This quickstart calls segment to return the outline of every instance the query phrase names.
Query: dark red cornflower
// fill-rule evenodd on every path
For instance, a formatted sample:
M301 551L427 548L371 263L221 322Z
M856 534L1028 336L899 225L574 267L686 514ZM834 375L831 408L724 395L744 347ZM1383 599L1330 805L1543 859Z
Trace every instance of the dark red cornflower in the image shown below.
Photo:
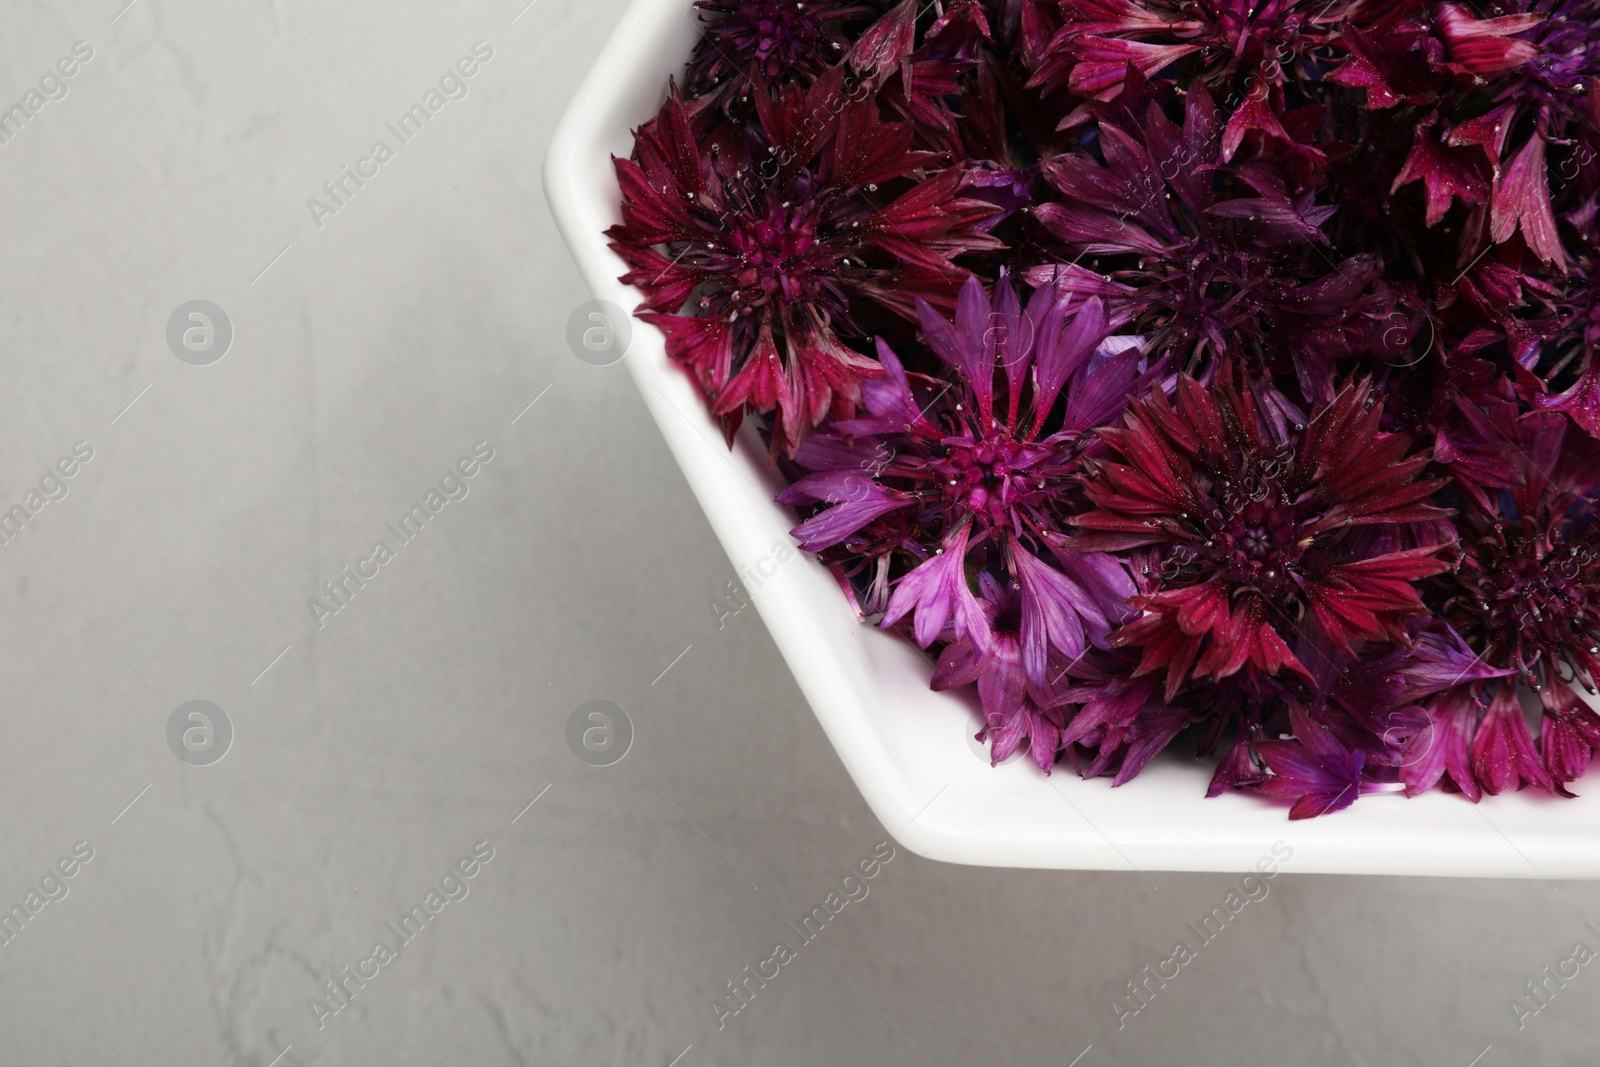
M1483 499L1466 501L1456 522L1461 535L1459 564L1435 583L1448 594L1441 610L1487 663L1512 670L1536 691L1560 679L1567 668L1588 688L1600 673L1600 518L1593 493L1600 488L1600 449L1585 444L1578 431L1557 415L1527 415L1503 443L1511 455L1520 484ZM1577 448L1563 448L1568 436L1578 438Z
M1485 664L1505 670L1510 677L1478 687L1494 693L1488 711L1472 737L1476 782L1492 794L1520 781L1560 790L1588 765L1588 751L1600 745L1600 718L1579 699L1574 686L1594 694L1600 674L1600 520L1595 493L1600 486L1600 449L1558 415L1527 415L1509 445L1522 483L1483 502L1468 501L1456 523L1461 536L1458 566L1432 583L1442 611ZM1533 761L1534 744L1514 698L1517 681L1539 693L1547 720L1541 762Z
M1077 96L1103 102L1114 100L1123 92L1130 69L1148 79L1160 73L1177 74L1188 92L1201 87L1226 100L1231 111L1222 140L1222 160L1230 160L1250 131L1295 147L1297 138L1284 126L1285 88L1303 83L1302 64L1325 56L1323 45L1353 5L1336 0L1194 0L1168 3L1161 0L1023 0L1023 55L1032 73L1029 84L1051 92L1064 88ZM1062 120L1065 125L1088 119L1089 109L1081 107Z
M724 118L743 122L755 116L751 77L756 76L766 87L779 87L794 83L808 85L842 59L851 45L847 24L873 17L878 9L874 3L845 3L839 0L696 0L694 6L702 11L703 33L691 56L685 76L685 95L696 102L695 111L707 106Z
M949 153L953 159L960 159L962 144L958 109L950 102L964 97L969 84L965 76L977 67L991 36L982 0L956 0L939 5L940 12L919 36L915 23L933 7L918 0L904 0L863 35L847 59L850 69L861 77L889 116L910 123L918 133L917 146Z
M794 452L812 426L829 413L846 418L859 402L861 381L881 373L876 363L848 342L862 343L857 318L869 301L910 319L918 299L949 308L966 271L951 261L962 253L998 244L977 227L997 209L985 202L960 196L963 175L953 169L927 175L938 156L910 150L912 135L908 125L880 122L873 101L846 98L838 74L817 81L808 92L793 86L771 95L756 90L760 126L751 130L751 155L701 151L683 101L670 98L657 118L636 131L635 159L614 161L623 192L622 223L606 232L631 270L622 279L644 291L644 318L664 331L668 352L694 374L730 437L746 411L777 412L772 448Z
M1508 523L1505 516L1468 509L1459 526L1463 536L1461 567L1450 578L1461 591L1447 607L1467 637L1491 664L1513 668L1533 689L1541 689L1546 681L1558 681L1564 665L1573 667L1587 680L1600 674L1596 646L1600 641L1600 531L1587 500L1580 514L1552 513L1546 507Z
M1161 575L1154 591L1132 599L1144 614L1113 635L1112 645L1144 647L1136 675L1164 669L1169 702L1188 676L1226 678L1246 668L1255 674L1273 675L1286 668L1311 677L1289 642L1310 627L1347 652L1357 640L1408 642L1403 620L1425 612L1412 583L1446 569L1430 526L1447 513L1424 501L1442 483L1419 478L1427 454L1407 454L1409 438L1379 431L1383 408L1366 381L1347 385L1305 425L1287 426L1260 409L1247 381L1241 389L1226 371L1207 389L1188 376L1180 377L1173 402L1160 391L1129 406L1126 428L1100 431L1121 462L1089 461L1083 483L1094 509L1071 520L1081 529L1068 546L1091 551L1122 551L1149 546L1160 548L1150 566Z
M1411 104L1422 110L1397 112L1390 121L1377 123L1373 133L1389 129L1410 134L1411 151L1393 182L1396 189L1419 178L1425 185L1429 228L1442 220L1452 201L1489 206L1487 241L1502 246L1520 233L1521 246L1548 269L1560 274L1569 269L1551 196L1554 183L1569 184L1580 167L1593 162L1594 120L1600 112L1592 98L1600 69L1600 3L1592 0L1515 0L1487 18L1469 5L1402 0L1379 17L1341 28L1336 47L1345 57L1327 81L1366 92L1366 108L1380 112ZM1386 138L1363 136L1359 147L1382 154ZM1481 249L1464 249L1463 264ZM1566 150L1576 142L1580 149L1576 158ZM1471 238L1483 241L1480 222Z

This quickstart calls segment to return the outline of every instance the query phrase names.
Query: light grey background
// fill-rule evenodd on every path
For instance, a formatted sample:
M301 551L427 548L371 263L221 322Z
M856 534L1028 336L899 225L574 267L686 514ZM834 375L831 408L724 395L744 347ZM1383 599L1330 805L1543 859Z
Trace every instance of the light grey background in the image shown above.
M869 889L720 1031L710 1004L883 839L751 609L719 622L710 604L733 574L621 368L586 366L565 347L567 317L586 297L548 216L537 172L556 119L623 8L622 0L320 4L261 0L10 4L0 18L0 107L19 100L80 39L95 55L1 152L0 505L9 510L76 441L94 457L1 553L0 908L9 909L80 839L95 855L0 953L0 1064L445 1064L937 1064L1430 1064L1592 1063L1600 968L1584 968L1519 1033L1507 1001L1581 940L1600 948L1600 887L1566 883L1282 876L1119 1032L1110 1002L1234 887L1230 876L968 870L897 852ZM402 955L320 1030L307 1002L480 839L495 856ZM306 605L323 581L354 562L478 440L495 454L469 488L319 631ZM314 225L305 201L356 159L477 40L494 58L336 214ZM190 699L214 700L234 724L232 751L211 766L185 766L167 746L168 716ZM594 769L567 749L567 717L592 698L624 707L636 733L626 759ZM201 297L224 308L235 330L231 350L211 367L181 363L164 340L172 310Z

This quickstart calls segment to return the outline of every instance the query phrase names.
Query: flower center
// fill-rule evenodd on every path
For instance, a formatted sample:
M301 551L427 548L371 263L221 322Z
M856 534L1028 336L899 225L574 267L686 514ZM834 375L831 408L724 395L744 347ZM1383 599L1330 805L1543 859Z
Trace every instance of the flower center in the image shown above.
M817 236L818 213L813 209L792 206L786 202L762 217L740 220L730 236L730 244L737 261L731 273L730 303L739 309L763 306L776 297L790 302L817 299L823 287L822 277L836 266L834 253Z
M1561 539L1542 555L1537 538L1508 533L1498 524L1493 534L1478 544L1476 570L1465 570L1459 575L1469 594L1460 602L1469 619L1468 628L1480 631L1485 640L1485 656L1496 666L1529 666L1541 655L1558 659L1561 650L1573 642L1591 646L1600 618L1600 548L1589 538L1572 541Z
M1306 546L1298 531L1297 514L1282 481L1289 459L1283 456L1257 459L1242 474L1220 479L1211 486L1211 508L1202 516L1184 516L1199 536L1200 545L1174 554L1172 558L1182 568L1205 561L1205 570L1238 587L1252 587L1266 595L1291 598L1299 589L1291 575L1301 562Z
M1159 267L1149 263L1151 274L1165 290L1162 301L1171 311L1161 326L1171 331L1174 342L1184 348L1220 333L1226 339L1271 309L1276 299L1269 281L1271 258L1224 247L1216 238L1206 237L1192 241L1186 255L1181 254Z
M777 2L745 4L721 22L714 24L717 35L733 42L738 49L760 65L762 74L769 79L775 78L805 58L814 50L819 33L816 14L822 6L789 0L781 3Z
M1043 488L1039 474L1031 470L1024 448L997 426L975 440L952 441L949 456L940 466L946 498L953 504L964 507L995 525L1004 525L1006 509L1036 490Z

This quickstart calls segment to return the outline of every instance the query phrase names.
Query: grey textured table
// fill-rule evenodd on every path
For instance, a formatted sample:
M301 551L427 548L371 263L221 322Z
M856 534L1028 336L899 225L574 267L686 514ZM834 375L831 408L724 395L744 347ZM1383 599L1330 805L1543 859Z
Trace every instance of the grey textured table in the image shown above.
M986 871L934 864L898 849L832 911L828 894L884 841L753 613L714 609L732 573L621 368L584 365L563 340L568 314L585 298L544 206L537 170L556 118L622 9L620 0L431 4L69 2L10 5L0 20L0 132L4 391L0 436L3 722L0 769L0 990L0 1063L25 1065L796 1064L1411 1064L1453 1067L1592 1062L1600 970L1564 963L1578 941L1600 948L1600 888L1574 884L1297 877L1290 868L1203 944L1187 927L1226 901L1236 876ZM626 757L603 768L581 762L567 741L574 709L601 698L622 708L633 731ZM1197 952L1169 981L1159 974L1180 938Z

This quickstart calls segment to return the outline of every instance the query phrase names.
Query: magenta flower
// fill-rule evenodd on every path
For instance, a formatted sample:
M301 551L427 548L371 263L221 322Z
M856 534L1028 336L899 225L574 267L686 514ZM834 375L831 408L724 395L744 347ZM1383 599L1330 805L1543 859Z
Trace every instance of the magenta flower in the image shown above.
M1124 618L1133 586L1122 564L1103 554L1059 552L1059 531L1084 458L1099 448L1091 429L1115 418L1148 375L1135 338L1108 338L1105 310L1096 300L1074 306L1053 284L1036 290L1024 308L1008 280L996 285L992 298L973 279L962 290L953 324L924 303L918 307L927 344L953 375L948 385L919 399L897 356L880 343L884 377L863 386L863 414L837 421L810 437L795 458L803 474L779 499L790 504L828 504L793 530L802 547L868 576L865 611L884 611L884 627L910 615L914 637L925 648L938 639L966 641L977 659L991 651L990 619L1015 617L1015 646L996 651L995 668L1021 673L994 691L1022 692L1024 681L1040 693L1052 686L1052 656L1072 661L1093 645L1104 646L1114 623ZM974 575L989 575L1000 591L980 598L973 589Z
M725 116L748 118L754 115L751 75L757 76L765 86L808 85L842 58L851 42L842 31L847 23L872 17L876 8L869 4L850 4L832 0L695 0L706 28L689 61L685 82L686 95L716 109Z
M917 299L948 306L966 272L951 261L962 253L996 245L975 226L996 209L959 194L963 176L955 169L922 178L934 155L910 151L911 131L906 125L880 122L870 101L847 101L838 112L839 131L824 137L807 130L806 114L829 114L841 91L837 77L816 82L809 94L793 87L771 96L757 92L762 131L754 140L761 161L699 151L682 101L670 99L657 118L636 132L636 160L615 160L623 192L622 223L608 231L613 247L632 268L623 280L644 290L644 318L666 334L668 353L692 371L730 435L747 411L777 413L772 447L793 453L813 425L829 414L847 418L860 400L861 383L881 372L873 360L846 342L860 340L856 322L868 302L911 317Z
M1092 656L1090 662L1074 665L1077 682L1061 696L1066 701L1078 704L1061 736L1062 752L1084 778L1111 775L1113 788L1132 780L1191 720L1188 710L1162 703L1154 679L1129 676L1126 663L1106 656Z
M1447 2L1435 6L1435 23L1437 35L1445 44L1443 68L1454 72L1472 75L1494 74L1515 69L1538 55L1538 46L1517 37L1539 25L1544 19L1534 14L1513 14L1490 18L1477 18L1464 6Z
M1272 773L1254 787L1262 794L1296 799L1288 815L1292 821L1343 810L1363 794L1383 787L1363 779L1364 755L1358 751L1347 751L1332 735L1328 728L1315 720L1299 705L1291 704L1288 712L1294 739L1258 742L1255 749Z
M1551 396L1535 395L1534 405L1542 411L1559 412L1568 416L1574 423L1593 436L1600 437L1600 360L1596 360L1593 346L1586 352L1584 362L1571 385L1560 393Z
M1020 595L988 573L978 576L982 599L977 602L983 617L980 642L976 632L959 631L939 656L931 687L940 691L976 684L986 723L977 736L990 741L992 764L1004 762L1025 744L1037 767L1048 774L1056 761L1067 710L1059 693L1065 663L1052 664L1056 669L1041 682L1035 682L1022 665Z
M1415 796L1441 783L1448 790L1460 793L1475 802L1481 798L1482 791L1473 768L1471 750L1472 740L1482 708L1467 686L1450 687L1445 694L1419 707L1421 718L1405 738L1399 773L1408 796Z
M1568 783L1575 781L1587 771L1594 751L1600 748L1600 716L1591 705L1583 701L1571 686L1552 686L1543 695L1544 714L1541 723L1540 750L1555 792L1563 796L1573 795L1566 787Z
M1407 455L1408 439L1378 431L1383 409L1366 383L1348 385L1306 425L1282 426L1260 410L1252 392L1224 374L1207 390L1185 375L1177 383L1175 404L1160 392L1129 407L1126 429L1106 428L1100 434L1121 461L1090 461L1084 486L1095 509L1072 518L1081 531L1068 546L1100 553L1155 546L1151 568L1160 571L1155 590L1131 601L1144 614L1118 631L1112 644L1144 648L1136 674L1164 670L1169 703L1189 676L1223 679L1245 669L1265 676L1289 669L1311 677L1289 643L1309 625L1346 652L1354 641L1409 641L1402 621L1426 611L1412 583L1447 569L1429 530L1445 513L1425 501L1441 483L1418 478L1427 456Z
M1525 783L1549 790L1553 783L1540 758L1513 688L1503 686L1498 688L1475 733L1472 748L1473 771L1482 789L1492 795L1509 789L1521 789Z
M1503 244L1519 231L1530 252L1560 270L1565 271L1565 257L1557 230L1550 195L1545 136L1537 131L1508 162L1496 184L1491 204L1490 238L1497 244Z
M1129 70L1146 79L1176 70L1190 89L1201 88L1228 99L1234 109L1223 138L1223 160L1231 159L1250 130L1292 145L1293 139L1281 122L1285 87L1299 84L1298 66L1323 54L1322 44L1349 9L1348 5L1307 0L1206 0L1197 4L1153 0L1024 0L1024 57L1032 72L1029 84L1053 92L1064 87L1076 96L1104 102L1114 100L1123 92ZM1063 120L1071 124L1088 116L1082 107Z

